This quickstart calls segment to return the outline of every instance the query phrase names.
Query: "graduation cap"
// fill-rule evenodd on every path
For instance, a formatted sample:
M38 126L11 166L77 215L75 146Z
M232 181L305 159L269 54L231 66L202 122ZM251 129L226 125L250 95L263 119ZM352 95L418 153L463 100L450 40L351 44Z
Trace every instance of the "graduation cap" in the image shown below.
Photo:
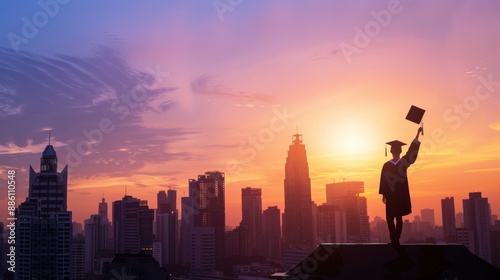
M409 110L407 114L406 119L417 124L420 124L422 121L423 116L425 112L425 110L420 108L413 105L412 105ZM423 127L423 122L422 124L422 129ZM422 130L422 134L423 136L423 132Z
M393 140L395 141L386 142L386 145L390 145L392 150L392 148L400 148L405 145L407 145L407 144L402 142L398 140ZM387 146L385 146L385 156L387 156Z

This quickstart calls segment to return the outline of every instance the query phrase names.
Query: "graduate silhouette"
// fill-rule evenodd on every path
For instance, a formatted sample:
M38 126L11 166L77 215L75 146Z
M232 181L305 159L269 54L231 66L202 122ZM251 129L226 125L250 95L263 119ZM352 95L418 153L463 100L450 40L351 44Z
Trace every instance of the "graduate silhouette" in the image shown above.
M419 127L415 138L412 142L406 154L401 158L402 148L406 144L397 140L385 143L391 146L390 152L393 158L384 164L382 169L380 183L379 194L383 195L382 201L386 204L386 218L389 230L391 242L389 244L394 246L398 246L403 226L402 216L408 215L412 212L411 207L411 203L407 173L408 167L416 161L420 145L419 137L422 132L423 135L423 128Z

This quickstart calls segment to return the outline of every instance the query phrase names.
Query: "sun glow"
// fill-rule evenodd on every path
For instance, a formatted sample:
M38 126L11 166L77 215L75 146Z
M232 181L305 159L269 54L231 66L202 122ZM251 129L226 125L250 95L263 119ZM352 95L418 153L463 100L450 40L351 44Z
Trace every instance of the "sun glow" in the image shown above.
M325 144L326 144L331 154L338 155L343 155L347 156L352 155L362 155L367 153L373 149L373 144L376 140L372 130L368 126L367 124L360 121L350 120L334 125L332 130L333 132Z

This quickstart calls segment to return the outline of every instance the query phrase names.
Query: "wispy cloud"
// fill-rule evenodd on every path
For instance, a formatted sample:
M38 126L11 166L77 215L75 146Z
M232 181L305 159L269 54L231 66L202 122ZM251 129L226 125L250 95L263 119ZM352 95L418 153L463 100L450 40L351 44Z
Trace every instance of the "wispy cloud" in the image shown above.
M196 94L202 95L207 97L218 98L222 98L230 100L237 102L235 105L245 106L250 108L254 107L258 104L263 104L263 103L267 104L273 101L272 97L261 94L243 91L237 91L225 86L217 81L217 79L211 76L207 75L203 75L198 77L193 81L191 83L191 90Z
M84 57L61 55L46 56L24 52L17 54L8 49L0 48L0 98L0 117L4 131L10 131L0 135L1 164L7 164L15 166L25 166L28 161L34 163L32 153L41 153L47 142L47 131L53 131L53 143L56 147L60 162L64 164L69 147L75 151L80 143L95 143L95 138L103 120L108 121L114 129L108 133L103 133L99 145L85 146L84 160L81 170L87 169L97 173L125 173L139 169L147 162L157 163L177 159L190 159L190 152L167 152L165 148L169 143L182 140L197 131L176 127L174 122L169 129L151 128L142 124L141 116L144 112L151 111L161 114L172 107L175 102L171 99L156 107L152 105L158 99L167 97L177 88L155 86L155 77L150 73L137 70L129 65L125 56L111 47L98 46L90 56Z

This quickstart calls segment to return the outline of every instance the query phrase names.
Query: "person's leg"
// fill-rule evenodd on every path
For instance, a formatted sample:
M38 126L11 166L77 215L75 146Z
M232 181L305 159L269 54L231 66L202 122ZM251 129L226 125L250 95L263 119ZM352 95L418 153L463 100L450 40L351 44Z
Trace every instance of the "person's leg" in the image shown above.
M401 236L403 225L403 223L402 216L397 216L396 219L395 235L397 243L399 244L399 240Z
M386 218L388 226L391 242L392 243L394 243L396 236L396 227L394 223L394 216L386 215Z

